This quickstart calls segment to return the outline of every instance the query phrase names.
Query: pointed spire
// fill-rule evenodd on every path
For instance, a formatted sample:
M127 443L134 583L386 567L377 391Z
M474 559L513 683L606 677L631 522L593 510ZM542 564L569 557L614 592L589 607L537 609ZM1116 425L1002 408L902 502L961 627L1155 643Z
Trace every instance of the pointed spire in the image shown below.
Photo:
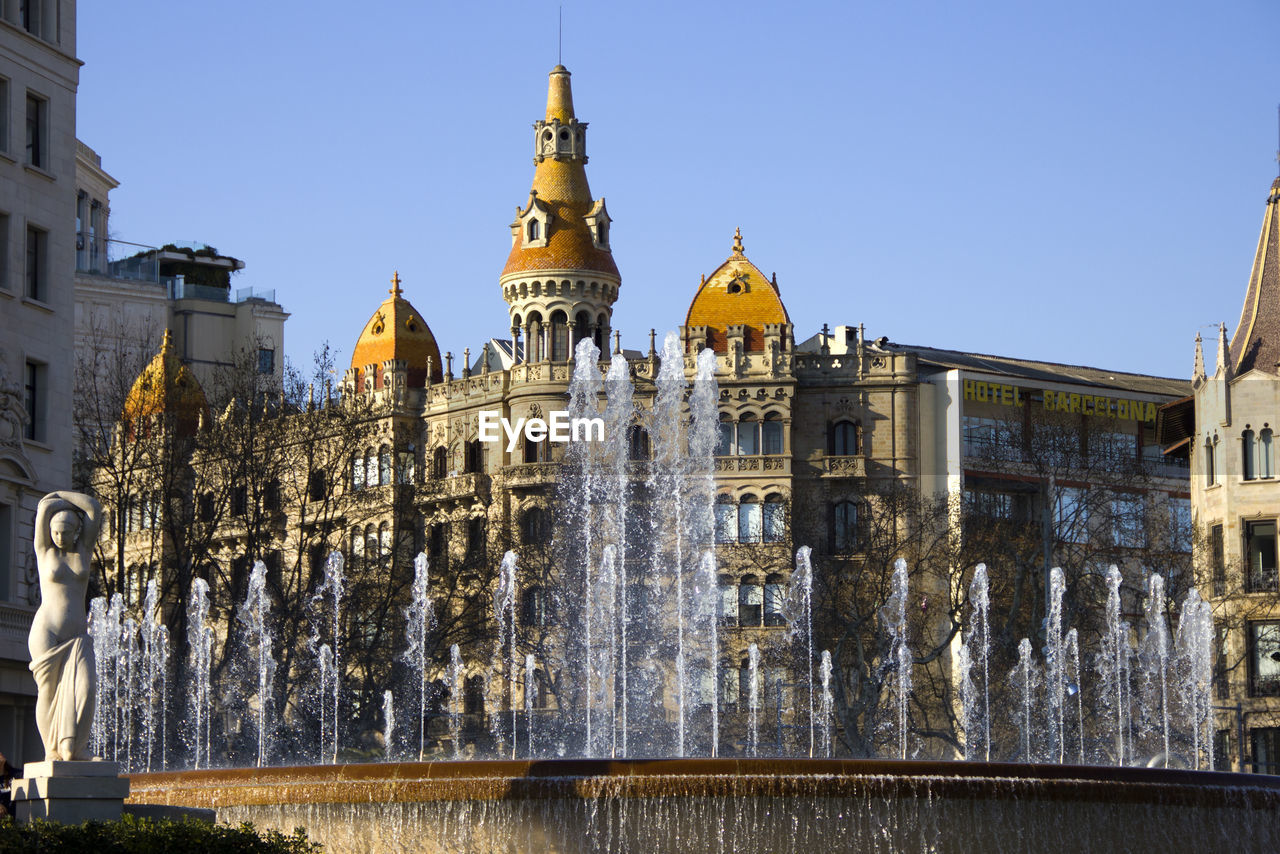
M1256 369L1276 374L1280 363L1280 177L1271 185L1260 236L1239 322L1231 339L1229 367L1235 377Z
M1218 346L1215 374L1220 374L1226 371L1227 365L1228 346L1226 334L1226 328L1225 323L1219 323Z
M401 280L398 274L398 270L393 272L393 276L390 281L393 287L388 292L394 297L399 298L402 294L402 290L400 286Z
M571 74L564 65L558 65L549 73L549 85L545 121L549 123L556 119L565 124L575 117L574 112L570 79Z
M744 248L740 228L735 228L733 248L733 255L736 257L744 257Z
M1202 338L1198 331L1195 340L1195 351L1192 381L1205 378Z

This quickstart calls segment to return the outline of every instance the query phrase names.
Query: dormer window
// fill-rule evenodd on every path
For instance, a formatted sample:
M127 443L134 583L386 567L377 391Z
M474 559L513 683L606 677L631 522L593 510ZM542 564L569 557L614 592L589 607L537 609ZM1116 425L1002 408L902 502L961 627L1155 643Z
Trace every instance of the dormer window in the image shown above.
M611 220L606 210L605 201L602 197L595 202L589 212L585 215L584 219L591 233L594 247L598 249L609 250L609 231Z
M531 192L529 201L525 208L517 209L516 220L511 223L512 244L521 243L523 248L542 248L547 246L552 215L550 211L537 197L536 191Z

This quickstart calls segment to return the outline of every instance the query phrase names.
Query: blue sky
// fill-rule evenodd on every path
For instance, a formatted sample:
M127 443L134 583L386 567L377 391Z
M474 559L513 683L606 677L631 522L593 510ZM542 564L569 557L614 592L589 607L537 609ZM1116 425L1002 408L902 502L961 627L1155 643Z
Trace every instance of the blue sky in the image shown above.
M748 256L767 273L775 271L799 341L826 324L864 323L871 338L1180 377L1189 376L1196 329L1238 319L1269 185L1276 173L1280 8L1273 0L1072 2L901 0L869 3L564 3L564 62L572 72L577 115L590 123L588 172L594 194L608 199L615 258L624 279L613 322L629 348L680 324L700 278L728 257L734 227L741 227ZM383 299L393 269L445 349L457 352L506 333L507 313L496 282L509 248L508 224L532 180L530 125L543 114L547 73L557 60L555 2L218 4L78 3L78 133L122 186L112 194L112 236L135 242L202 241L248 262L235 287L273 288L288 312L285 353L302 364L327 340L345 365L362 325Z

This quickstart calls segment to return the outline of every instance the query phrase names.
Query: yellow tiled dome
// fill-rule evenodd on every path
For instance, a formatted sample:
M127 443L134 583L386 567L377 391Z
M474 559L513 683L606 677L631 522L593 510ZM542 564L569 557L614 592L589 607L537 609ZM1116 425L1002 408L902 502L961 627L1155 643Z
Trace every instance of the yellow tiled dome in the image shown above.
M439 348L433 334L419 311L401 296L400 281L398 272L393 276L390 297L383 302L364 326L353 351L350 366L360 372L369 364L376 364L374 388L382 386L382 362L389 359L404 360L408 366L407 381L411 387L425 385L429 363L433 381L440 381L443 375ZM358 375L357 381L363 383L363 377Z
M726 326L744 325L744 345L747 352L764 350L763 328L765 324L789 324L789 316L779 294L776 283L749 261L744 254L740 231L736 231L733 253L710 277L704 279L689 308L685 323L686 327L707 326L707 346L718 352L727 352Z
M199 382L177 356L172 341L171 333L166 329L160 350L136 379L126 399L123 412L125 427L131 437L146 431L145 426L153 416L164 415L172 417L178 432L190 435L198 429L202 417L208 415L208 401Z
M501 276L525 271L560 270L592 271L618 278L618 271L610 252L596 246L586 219L594 205L585 170L586 156L563 159L549 155L537 161L529 205L536 201L549 210L552 217L547 233L545 246L525 247L522 240L515 240ZM574 120L570 74L563 66L558 66L550 73L546 122L556 121L565 125ZM528 213L528 205L521 213Z

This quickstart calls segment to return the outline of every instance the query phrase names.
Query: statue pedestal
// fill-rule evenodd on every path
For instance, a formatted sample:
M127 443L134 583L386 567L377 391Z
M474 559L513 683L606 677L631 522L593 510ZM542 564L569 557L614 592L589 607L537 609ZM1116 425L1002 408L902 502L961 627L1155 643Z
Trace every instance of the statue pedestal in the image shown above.
M65 824L78 824L89 820L100 821L118 820L122 815L123 801L129 794L130 780L119 776L118 763L103 761L45 761L27 763L23 769L24 777L12 780L12 801L16 819L23 823L37 818L55 821Z

